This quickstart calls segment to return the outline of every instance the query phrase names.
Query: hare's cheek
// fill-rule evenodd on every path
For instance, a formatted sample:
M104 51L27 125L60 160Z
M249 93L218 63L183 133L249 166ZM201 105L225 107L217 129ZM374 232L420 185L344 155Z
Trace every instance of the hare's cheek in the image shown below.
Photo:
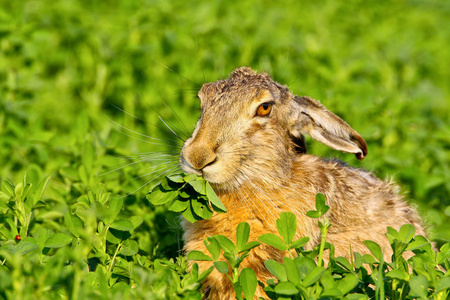
M219 158L215 161L215 163L207 166L202 170L203 174L203 177L208 181L212 183L223 183L229 180L229 171L227 167L224 163L223 159Z
M239 169L238 160L239 159L228 153L218 153L217 157L214 163L207 166L202 170L204 178L211 183L220 184L226 186L232 182L236 181L236 177Z

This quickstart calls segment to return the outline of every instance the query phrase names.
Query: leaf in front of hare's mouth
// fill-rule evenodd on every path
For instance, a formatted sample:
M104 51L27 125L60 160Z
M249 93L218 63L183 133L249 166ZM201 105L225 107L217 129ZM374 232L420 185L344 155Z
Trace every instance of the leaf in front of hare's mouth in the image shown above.
M193 222L203 219L210 219L214 211L222 213L227 211L225 207L208 182L203 177L192 174L177 174L169 176L163 178L160 183L151 190L146 196L147 200L154 205L161 205L165 204L169 206L168 210L181 213L188 221Z

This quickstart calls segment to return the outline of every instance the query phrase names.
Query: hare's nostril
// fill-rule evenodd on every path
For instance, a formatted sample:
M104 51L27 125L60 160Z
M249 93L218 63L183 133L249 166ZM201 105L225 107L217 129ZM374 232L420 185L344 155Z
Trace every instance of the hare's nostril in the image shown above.
M204 145L192 144L184 148L181 159L182 166L184 164L189 168L193 168L196 172L201 173L204 168L211 165L215 163L217 156L210 148Z
M193 174L202 175L202 174L201 170L199 170L193 167L185 158L183 154L181 154L180 161L180 165L183 171L187 173Z
M203 168L204 168L213 164L217 161L217 156L215 156L213 160L208 163L205 164Z

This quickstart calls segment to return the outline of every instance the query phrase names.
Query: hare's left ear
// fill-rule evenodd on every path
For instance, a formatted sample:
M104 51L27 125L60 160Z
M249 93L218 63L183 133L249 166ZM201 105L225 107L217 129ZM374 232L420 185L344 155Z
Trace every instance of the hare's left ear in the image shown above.
M295 97L291 103L291 110L289 118L290 134L297 137L303 134L308 134L316 140L328 146L341 151L351 153L355 153L357 158L361 160L366 156L368 152L366 144L363 138L344 121L340 118L326 109L320 102L308 97Z

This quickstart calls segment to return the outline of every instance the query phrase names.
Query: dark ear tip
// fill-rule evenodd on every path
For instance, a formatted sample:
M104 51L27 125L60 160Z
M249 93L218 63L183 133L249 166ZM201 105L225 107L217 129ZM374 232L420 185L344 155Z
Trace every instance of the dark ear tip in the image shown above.
M368 152L367 147L363 147L365 148L360 150L362 150L362 151L355 154L358 160L362 160L367 156ZM365 144L363 145L365 146Z
M363 160L365 157L366 156L362 153L356 153L356 156L358 160Z
M358 160L362 160L363 159L367 156L368 152L367 145L362 137L358 135L354 135L353 137L353 141L357 144L360 151L355 154Z

